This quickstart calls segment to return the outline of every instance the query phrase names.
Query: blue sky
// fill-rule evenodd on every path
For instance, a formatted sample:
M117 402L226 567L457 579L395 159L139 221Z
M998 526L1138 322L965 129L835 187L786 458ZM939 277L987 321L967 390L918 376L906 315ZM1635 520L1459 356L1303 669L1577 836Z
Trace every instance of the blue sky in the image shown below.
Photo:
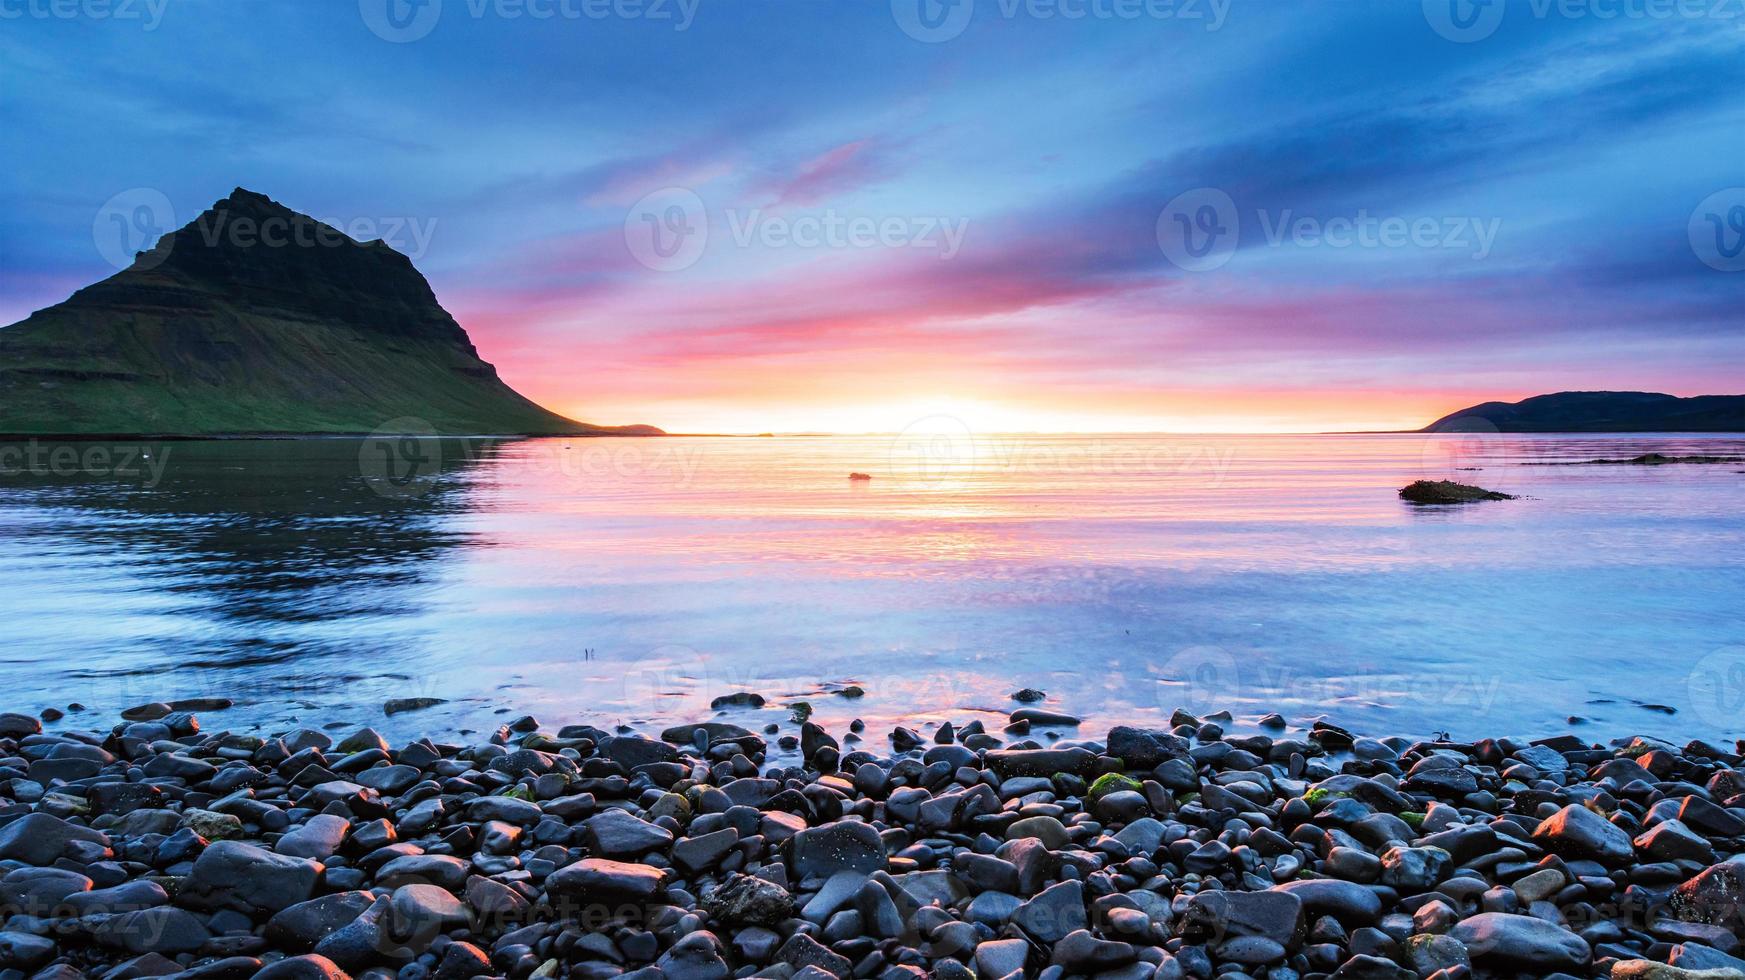
M1745 207L1745 4L1592 2L1277 3L1050 0L641 0L303 0L0 0L0 120L11 160L0 194L0 322L12 322L115 270L115 211L149 206L179 225L239 184L408 252L507 379L553 408L598 421L648 421L675 429L900 429L916 416L946 410L984 428L1301 429L1408 425L1471 401L1568 388L1643 388L1687 393L1743 391L1745 274L1733 253ZM678 255L650 253L651 236L684 232ZM1202 259L1181 252L1209 227L1218 246Z

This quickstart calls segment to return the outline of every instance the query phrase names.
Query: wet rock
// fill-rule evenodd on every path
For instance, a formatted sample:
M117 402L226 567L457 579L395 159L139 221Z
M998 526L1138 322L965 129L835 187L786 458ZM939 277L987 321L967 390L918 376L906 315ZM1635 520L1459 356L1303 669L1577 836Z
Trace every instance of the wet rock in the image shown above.
M1373 889L1351 882L1332 879L1314 879L1290 882L1277 886L1272 890L1296 897L1301 903L1304 913L1310 916L1330 915L1347 925L1369 925L1379 921L1384 911L1381 899Z
M1428 481L1420 480L1410 484L1399 491L1400 498L1412 503L1434 505L1517 499L1511 495L1450 481Z
M1026 723L1037 726L1074 727L1080 724L1080 719L1073 715L1036 708L1021 708L1010 713L1009 721L1013 723Z
M1475 962L1542 970L1578 970L1586 966L1592 955L1588 944L1578 936L1555 924L1531 916L1501 913L1482 913L1457 924L1448 935L1461 942Z
M12 712L0 713L0 738L10 738L17 739L42 733L41 721L37 718L29 715Z
M1288 949L1294 948L1302 939L1304 928L1302 899L1289 891L1273 890L1261 892L1208 891L1196 894L1188 901L1177 930L1183 935L1192 938L1242 936L1262 936Z
M94 928L93 937L97 942L133 953L179 953L197 951L210 937L210 933L202 920L188 911L170 906L162 906L107 916Z
M1130 770L1149 770L1167 761L1186 758L1191 747L1186 740L1166 730L1145 729L1118 725L1108 733L1107 746L1108 754L1120 759Z
M736 924L774 927L795 915L795 904L792 895L782 886L758 877L741 875L715 893L703 903L711 915L725 922Z
M584 903L596 902L603 903L617 902L646 903L652 901L660 892L666 873L659 868L590 857L560 869L547 879L546 886L554 897Z
M1630 836L1598 814L1582 806L1573 804L1565 807L1541 823L1531 836L1532 841L1566 858L1591 859L1610 865L1628 864L1634 855Z
M826 877L846 870L866 874L885 869L886 854L883 842L876 829L867 824L853 821L838 821L825 825L806 829L794 835L788 843L789 866L793 874L802 879L815 876Z
M320 814L310 818L308 822L283 836L274 847L278 853L300 857L324 860L337 853L350 828L350 822L343 817L326 814Z
M385 702L382 707L383 712L390 716L397 714L425 709L446 703L446 699L431 697L408 697L392 699Z
M489 956L478 947L468 942L458 941L450 943L444 948L440 962L433 976L437 980L468 980L473 977L490 976L493 972Z
M1427 890L1441 881L1452 858L1447 851L1433 847L1393 847L1382 855L1381 883L1404 892L1417 892Z
M1135 949L1126 942L1098 939L1085 929L1078 929L1067 934L1055 944L1051 962L1069 973L1092 973L1132 962L1135 957Z
M0 860L13 860L37 866L49 865L80 841L107 847L109 842L105 834L46 813L33 812L0 826Z
M1331 976L1332 980L1417 980L1418 974L1401 966L1386 958L1365 954L1357 954L1346 960Z
M373 904L374 898L368 891L348 891L323 896L289 906L275 913L266 923L265 936L276 946L300 952L311 951L322 938L350 923Z
M982 942L975 947L973 959L977 974L982 977L1004 977L1023 970L1029 951L1029 945L1019 938Z
M1610 975L1613 980L1737 980L1745 974L1736 969L1717 969L1699 970L1687 969L1643 959L1621 960L1613 965Z
M349 975L336 964L324 957L312 954L303 956L289 957L268 965L255 974L253 980L350 980Z
M247 912L275 912L311 898L324 868L320 863L303 858L281 855L241 841L220 841L206 848L195 862L180 897L202 908L227 908Z
M676 943L659 959L657 965L668 980L724 980L732 973L721 955L721 944L713 932L697 931L685 936Z
M1455 968L1471 968L1470 957L1465 947L1459 940L1447 935L1417 935L1409 938L1405 944L1407 964L1421 977L1426 977L1443 970Z
M779 960L798 970L816 968L835 977L847 977L852 969L852 962L846 957L834 952L803 933L796 933L779 948L776 955Z
M1080 881L1064 881L1048 887L1035 897L1020 905L1010 919L1034 940L1046 943L1057 942L1073 931L1085 928L1088 923L1085 906L1083 886Z
M736 849L739 839L739 832L731 827L710 833L684 839L673 845L672 854L675 865L688 873L696 873L716 865L729 853Z
M1687 922L1721 925L1745 931L1745 862L1729 861L1710 866L1679 886L1670 897L1669 909L1677 919Z
M664 850L672 845L673 837L671 832L660 826L646 822L623 810L611 809L589 819L583 823L584 842L593 854L614 859L638 857L651 851Z
M999 750L986 753L986 764L1001 780L1029 776L1047 777L1062 773L1089 776L1095 773L1097 755L1085 749L1076 747L1064 749Z
M26 932L0 931L0 968L19 970L34 970L53 958L56 952L56 946L52 940Z

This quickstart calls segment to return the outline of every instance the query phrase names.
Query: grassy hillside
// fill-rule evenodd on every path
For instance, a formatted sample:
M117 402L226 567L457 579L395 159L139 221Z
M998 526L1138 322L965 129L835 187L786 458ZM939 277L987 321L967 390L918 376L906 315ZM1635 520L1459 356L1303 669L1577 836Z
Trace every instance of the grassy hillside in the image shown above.
M541 408L503 384L407 259L381 243L360 243L258 195L240 190L136 260L134 266L0 332L0 433L15 435L119 435L356 434L412 419L444 434L659 434L650 427L609 428L573 421ZM268 246L228 230L277 220L324 233L301 240L326 244Z

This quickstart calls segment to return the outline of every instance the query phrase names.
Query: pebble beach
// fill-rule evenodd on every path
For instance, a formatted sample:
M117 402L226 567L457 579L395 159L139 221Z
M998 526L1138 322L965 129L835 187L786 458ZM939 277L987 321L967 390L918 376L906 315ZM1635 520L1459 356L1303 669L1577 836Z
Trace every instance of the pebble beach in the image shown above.
M798 717L758 732L714 720L647 733L521 718L458 742L434 736L393 745L374 730L233 734L205 721L224 701L140 705L109 729L45 728L36 714L0 715L0 979L111 980L166 976L197 980L557 978L1097 978L1101 980L1538 977L1745 978L1745 778L1739 746L1589 736L1459 742L1364 736L1322 721L1296 726L1274 715L1264 735L1227 735L1218 718L1176 713L1166 728L1119 727L1087 739L1070 715L1016 702L1008 725L832 732Z

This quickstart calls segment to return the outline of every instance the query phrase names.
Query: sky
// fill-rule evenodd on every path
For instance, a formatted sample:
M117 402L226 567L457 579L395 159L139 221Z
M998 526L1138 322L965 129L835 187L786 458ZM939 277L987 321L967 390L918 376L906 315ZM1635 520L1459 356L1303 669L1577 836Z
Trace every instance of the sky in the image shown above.
M0 323L11 323L109 274L153 233L182 225L239 185L409 254L504 379L547 407L590 422L655 424L679 432L894 431L943 415L980 431L1304 431L1411 428L1470 403L1572 389L1660 390L1682 395L1745 392L1745 0L522 0L0 0Z

